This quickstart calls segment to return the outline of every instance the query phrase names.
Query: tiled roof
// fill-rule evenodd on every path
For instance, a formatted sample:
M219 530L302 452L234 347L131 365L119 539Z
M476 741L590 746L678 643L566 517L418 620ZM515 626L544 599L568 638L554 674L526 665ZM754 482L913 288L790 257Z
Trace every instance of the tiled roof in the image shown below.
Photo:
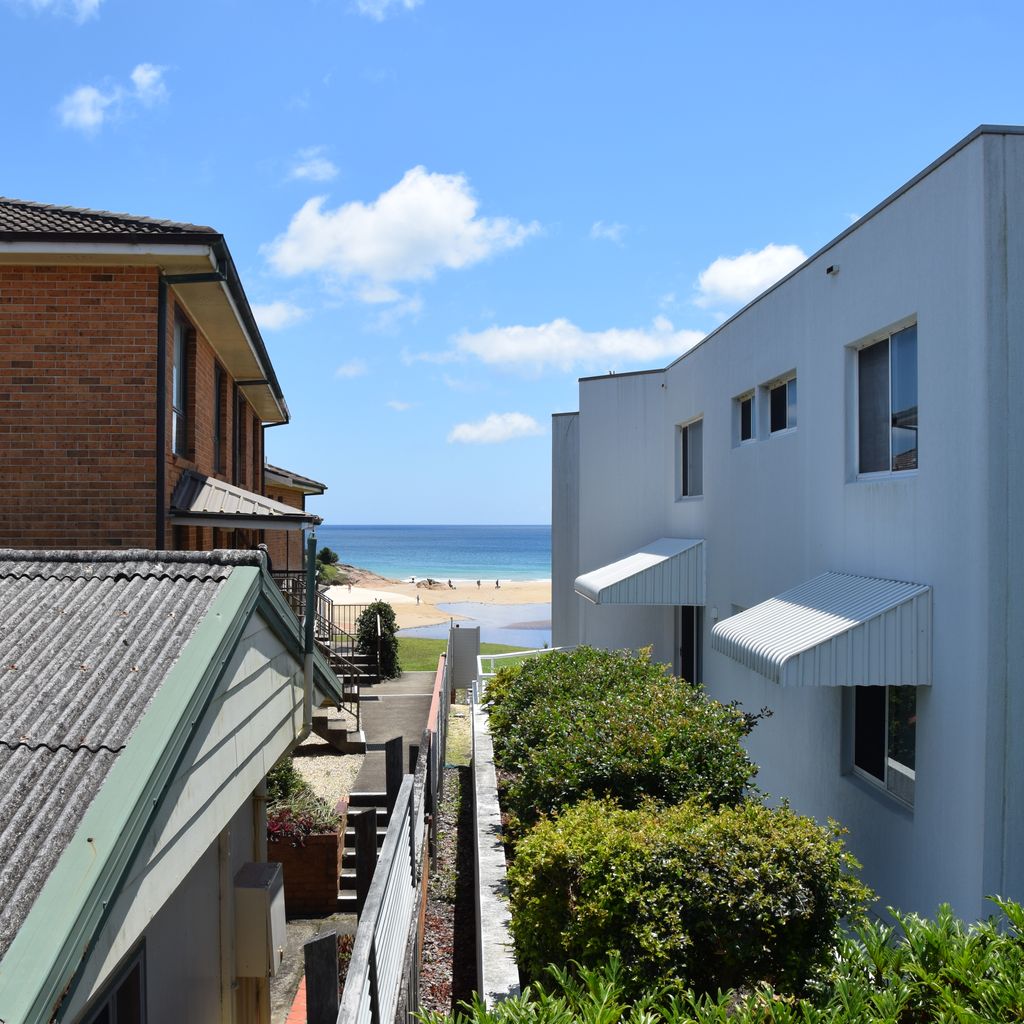
M180 653L236 564L258 564L258 555L248 552L39 552L0 550L0 960L90 805Z
M217 232L209 227L105 211L58 206L0 197L0 237L73 235L88 236L173 236L203 234L217 236Z
M275 520L298 522L321 522L320 517L220 480L187 469L178 482L171 497L171 517L220 518L225 520L223 525L228 528L234 525L242 526L241 519L257 520L271 528Z

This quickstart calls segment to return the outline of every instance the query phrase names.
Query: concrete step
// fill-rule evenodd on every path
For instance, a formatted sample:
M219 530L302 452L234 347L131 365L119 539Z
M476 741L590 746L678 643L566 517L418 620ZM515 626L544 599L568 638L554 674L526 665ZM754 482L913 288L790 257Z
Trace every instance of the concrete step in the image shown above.
M365 753L367 748L365 733L361 730L349 730L347 721L330 718L327 709L318 709L313 712L312 730L316 735L325 740L340 753Z
M355 808L375 807L382 808L386 808L387 804L387 796L385 792L371 791L354 791L349 794L348 799L350 807Z
M354 828L346 827L344 838L344 850L354 850L356 841ZM387 831L386 828L378 827L377 832L377 845L378 849L382 848Z
M354 890L339 891L337 906L337 912L347 914L358 914L358 899Z

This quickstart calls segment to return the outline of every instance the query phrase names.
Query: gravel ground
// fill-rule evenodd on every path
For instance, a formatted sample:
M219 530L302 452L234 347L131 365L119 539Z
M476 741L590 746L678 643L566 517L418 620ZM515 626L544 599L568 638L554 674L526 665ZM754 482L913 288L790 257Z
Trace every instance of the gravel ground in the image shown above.
M348 796L364 760L364 754L338 754L330 744L313 733L294 751L293 763L296 769L317 795L327 801L332 807L340 800ZM355 729L354 717L342 710L329 708L330 719L347 719Z
M437 857L431 866L420 976L420 1010L449 1014L463 1001L469 1000L476 987L476 966L471 804L469 797L471 781L469 767L450 767L445 768L444 793L438 815Z

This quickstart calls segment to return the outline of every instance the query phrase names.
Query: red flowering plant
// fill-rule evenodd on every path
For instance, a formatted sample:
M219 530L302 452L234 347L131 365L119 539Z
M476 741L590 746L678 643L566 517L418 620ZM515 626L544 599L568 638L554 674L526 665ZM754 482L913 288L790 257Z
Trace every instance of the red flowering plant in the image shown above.
M267 832L268 841L272 843L286 843L298 847L304 846L306 837L337 831L341 819L326 801L316 795L294 767L290 758L285 758L272 769L267 778L268 797Z

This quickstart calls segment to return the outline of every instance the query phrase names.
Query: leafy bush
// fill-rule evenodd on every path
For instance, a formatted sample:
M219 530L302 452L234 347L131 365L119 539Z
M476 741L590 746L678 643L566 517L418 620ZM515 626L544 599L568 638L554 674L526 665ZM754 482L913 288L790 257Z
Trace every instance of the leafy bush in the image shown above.
M339 557L337 553L327 546L323 546L316 555L316 561L328 565L335 565L339 562Z
M621 961L616 955L594 969L549 967L550 983L530 985L520 996L498 1003L490 1011L479 1000L454 1015L455 1024L733 1024L929 1024L936 1021L964 1024L1003 1024L1024 1020L1024 911L1019 904L996 900L1003 916L970 927L955 919L947 905L940 908L935 922L898 914L899 928L894 930L878 924L864 925L853 939L842 940L838 959L823 989L810 998L792 998L765 984L743 994L730 990L714 995L700 995L652 986L630 1001ZM441 1015L424 1015L429 1024L442 1024Z
M514 668L502 668L489 684L487 692L497 765L507 774L502 806L524 825L588 796L611 797L624 807L635 807L648 797L667 804L698 796L713 807L739 803L757 771L740 744L755 720L706 696L703 691L668 675L647 656L582 647L568 653L560 652L534 658Z
M835 954L837 922L861 912L870 891L848 872L858 864L845 852L835 825L824 828L784 807L772 810L752 800L713 811L695 800L664 809L651 804L625 811L609 801L584 801L553 819L541 821L518 844L509 875L512 900L512 926L520 966L529 978L538 978L547 964L576 961L586 966L599 965L612 950L621 955L627 991L636 992L645 986L678 982L702 992L769 980L786 992L796 992Z
M328 803L316 795L294 766L293 759L287 756L277 762L267 775L268 812L267 817L267 834L269 842L288 842L296 846L302 846L305 836L327 833L337 828L340 818Z
M308 787L304 780L294 765L293 759L289 754L279 760L267 774L267 800L270 805L284 801Z
M356 623L356 635L357 647L362 653L377 655L377 619L379 615L381 627L379 672L382 678L395 678L401 674L396 633L398 629L394 610L390 604L380 599L368 605L359 616Z

